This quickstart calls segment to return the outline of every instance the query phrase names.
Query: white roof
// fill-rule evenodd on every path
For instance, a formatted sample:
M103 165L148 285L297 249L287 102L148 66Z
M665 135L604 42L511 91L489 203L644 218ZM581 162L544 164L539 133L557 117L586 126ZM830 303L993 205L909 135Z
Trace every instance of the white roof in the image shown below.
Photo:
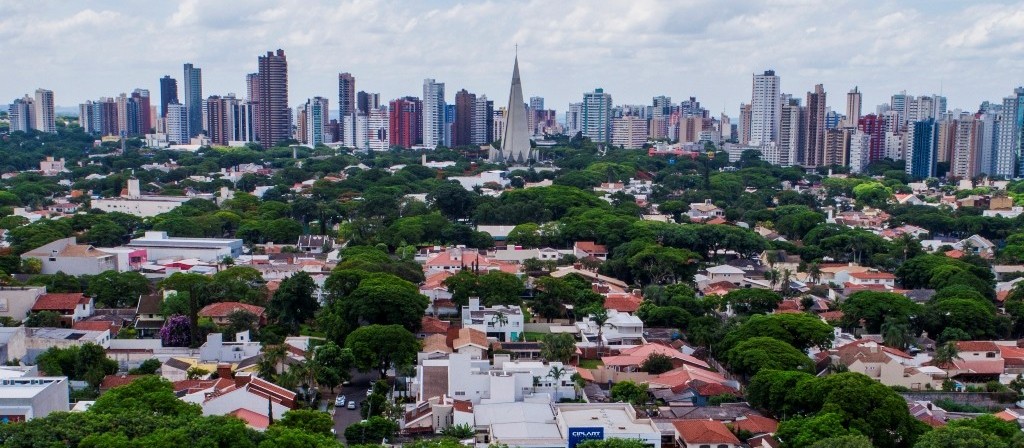
M707 273L718 274L744 274L744 271L742 269L729 265L717 265L719 266L714 266L707 269Z

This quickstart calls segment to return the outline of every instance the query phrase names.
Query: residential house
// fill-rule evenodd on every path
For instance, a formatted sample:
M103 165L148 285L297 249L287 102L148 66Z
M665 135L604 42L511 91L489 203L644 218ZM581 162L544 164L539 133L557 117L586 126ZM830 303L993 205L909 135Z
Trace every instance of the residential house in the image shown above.
M76 322L93 314L94 310L92 298L86 296L82 293L48 293L40 295L31 309L33 313L46 311L55 312L61 316L62 326L66 327L70 327Z
M742 444L723 422L712 420L676 420L672 422L675 431L676 444L681 448L740 448Z
M23 321L28 315L40 296L46 294L46 286L21 287L4 286L0 288L0 316L7 317L17 322Z
M988 259L994 258L996 246L989 240L976 234L960 241L953 245L954 249L960 250Z
M264 307L238 302L218 302L203 307L198 313L199 317L208 318L214 323L221 326L229 325L231 323L229 317L236 312L246 312L256 317L257 325L266 325L267 319Z
M739 286L742 284L745 276L745 271L739 268L725 264L707 268L707 278L709 283L715 283L724 281Z
M22 260L34 259L39 260L42 266L40 273L45 274L55 274L59 272L74 276L87 275L97 275L103 272L117 269L116 255L105 252L90 245L77 244L75 237L69 237L52 242L27 252L21 255Z
M66 163L64 158L56 159L51 156L47 156L44 160L40 161L40 174L43 176L56 176L62 173L68 172L66 168Z
M575 368L558 362L546 363L535 361L511 361L508 354L495 355L493 360L475 358L470 353L458 352L445 354L440 350L430 357L421 355L416 368L416 377L412 380L410 389L418 401L425 401L433 397L447 396L459 400L469 401L474 405L496 403L512 403L528 401L550 404L565 399L576 399L577 393L572 377L576 372Z
M310 254L321 254L330 252L333 248L333 240L331 237L324 235L301 235L298 239L296 246L300 252Z
M689 365L705 369L710 369L709 364L695 357L683 353L679 350L667 345L648 343L623 350L616 355L604 356L600 359L606 368L619 372L629 372L640 371L644 362L649 357L656 354L669 357L674 367L680 367L684 365Z
M643 298L637 294L632 292L630 293L605 293L604 308L608 310L613 310L624 313L635 313L643 302Z
M222 333L211 333L207 335L207 341L199 348L199 362L239 362L243 360L257 356L261 353L261 344L255 341L251 341L249 331L245 331L236 333L234 342L224 342Z
M946 375L945 371L931 366L913 367L913 357L899 350L879 344L869 340L858 340L839 347L831 351L832 363L840 364L847 367L849 371L863 374L888 386L899 386L914 390L939 390Z
M180 398L184 401L201 406L203 415L233 415L242 410L268 418L268 408L271 412L273 419L278 420L283 418L284 413L296 407L296 393L250 374L238 373L232 378L221 377L209 387L192 392Z
M706 221L715 218L724 217L724 210L712 203L711 198L702 203L690 203L687 215L691 221L697 222L702 221Z
M37 418L43 418L54 412L69 412L69 383L67 377L50 377L14 375L0 380L0 424L23 422Z
M481 254L476 249L469 249L461 247L448 248L430 257L424 264L424 271L426 275L431 275L440 271L446 271L454 274L464 269L468 269L478 272L500 271L514 274L518 272L518 266L514 264L491 259Z
M139 298L138 304L136 310L136 320L134 326L139 336L144 338L157 336L164 323L164 318L161 310L164 298L162 293L144 295Z
M449 271L442 270L428 276L419 288L420 293L428 297L430 301L426 310L426 313L434 315L454 315L458 313L458 309L452 299L453 295L444 284L445 280L455 274Z
M603 325L595 323L592 316L587 316L575 324L580 333L582 342L577 345L583 348L626 349L646 343L643 336L643 322L637 317L628 313L621 313L610 309Z
M950 375L966 381L981 382L993 379L998 379L1005 369L1005 361L997 344L992 341L957 341L958 357L949 365L940 367L946 368Z
M517 341L524 331L524 318L521 307L515 306L499 305L491 307L484 307L480 305L480 298L470 297L468 306L462 306L462 327L467 328L472 328L485 333L488 338L494 338L500 341Z
M592 241L578 241L574 243L573 250L574 255L579 259L591 257L601 260L606 260L608 255L608 250L606 246L598 244Z
M849 276L849 283L857 286L878 285L882 285L888 288L895 288L895 275L886 272L882 272L875 270L870 270L868 271L851 273Z

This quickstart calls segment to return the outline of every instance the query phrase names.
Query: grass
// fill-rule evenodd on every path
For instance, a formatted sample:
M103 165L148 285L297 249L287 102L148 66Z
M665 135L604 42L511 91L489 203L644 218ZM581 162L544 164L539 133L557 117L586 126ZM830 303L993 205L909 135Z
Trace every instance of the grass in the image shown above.
M580 360L578 367L588 369L595 369L601 366L603 366L603 362L601 360L591 359Z
M542 340L547 333L537 332L524 332L523 335L526 341L538 342Z

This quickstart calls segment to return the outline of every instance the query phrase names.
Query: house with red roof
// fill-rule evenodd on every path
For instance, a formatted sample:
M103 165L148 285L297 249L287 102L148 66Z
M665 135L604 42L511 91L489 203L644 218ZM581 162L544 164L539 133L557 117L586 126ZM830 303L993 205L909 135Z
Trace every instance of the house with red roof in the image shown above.
M767 434L774 434L777 430L779 422L774 419L751 413L736 419L731 425L732 429L736 431L746 431L755 436Z
M597 244L592 241L578 241L574 243L573 252L576 257L580 259L591 257L601 260L607 260L608 250L606 246Z
M203 317L211 319L216 325L230 325L229 317L233 313L239 311L246 312L257 317L258 324L262 326L267 323L267 319L264 307L238 302L218 302L203 307L198 313L199 317Z
M491 271L500 271L514 274L518 272L518 264L493 260L481 254L476 250L462 247L455 247L446 249L429 258L424 264L424 273L429 276L441 271L446 271L453 274L465 269L472 270L476 272L485 273Z
M201 406L203 415L235 415L241 418L240 412L246 416L253 417L251 413L260 415L269 419L268 409L270 409L274 419L281 419L284 413L296 407L296 393L276 385L253 375L245 373L237 373L232 380L222 378L205 388L191 392L180 399ZM242 418L248 423L248 418Z
M1005 361L998 345L992 341L957 341L958 357L947 366L937 366L948 369L949 375L971 381L983 381L991 379L998 379L1005 369Z
M93 299L84 295L83 293L49 293L39 296L31 310L34 313L45 311L55 312L61 316L63 327L70 327L76 322L90 316L94 313L94 306Z
M676 420L671 422L675 431L676 444L682 448L706 448L710 447L721 448L740 448L741 442L729 429L724 423L713 420Z
M608 310L615 310L619 312L631 313L635 313L643 302L643 298L634 293L609 293L605 295L604 308Z
M640 371L645 360L655 354L669 357L676 368L685 365L689 365L703 369L710 369L709 364L695 357L685 354L679 350L669 346L656 343L648 343L620 351L617 355L601 357L602 361L606 368L619 372L631 372Z
M444 281L455 274L451 271L441 270L427 276L425 280L419 287L420 293L428 297L430 301L425 312L434 315L454 315L458 313L458 309L453 300L453 295L444 284Z
M869 271L849 273L849 283L858 286L882 285L888 288L892 288L895 287L895 275L886 272L882 272L875 270L869 270Z
M420 330L417 334L417 338L422 339L430 335L438 334L439 335L446 335L450 327L450 323L433 316L423 316L421 320L421 326Z

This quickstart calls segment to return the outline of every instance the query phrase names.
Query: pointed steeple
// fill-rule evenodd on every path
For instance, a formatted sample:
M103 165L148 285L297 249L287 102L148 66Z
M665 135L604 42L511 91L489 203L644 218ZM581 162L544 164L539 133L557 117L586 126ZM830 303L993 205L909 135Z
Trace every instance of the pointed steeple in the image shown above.
M523 98L520 74L518 63L518 58L516 54L510 90L509 101L504 118L505 124L501 142L501 148L492 152L490 159L495 162L526 164L531 157L531 147L526 108Z

